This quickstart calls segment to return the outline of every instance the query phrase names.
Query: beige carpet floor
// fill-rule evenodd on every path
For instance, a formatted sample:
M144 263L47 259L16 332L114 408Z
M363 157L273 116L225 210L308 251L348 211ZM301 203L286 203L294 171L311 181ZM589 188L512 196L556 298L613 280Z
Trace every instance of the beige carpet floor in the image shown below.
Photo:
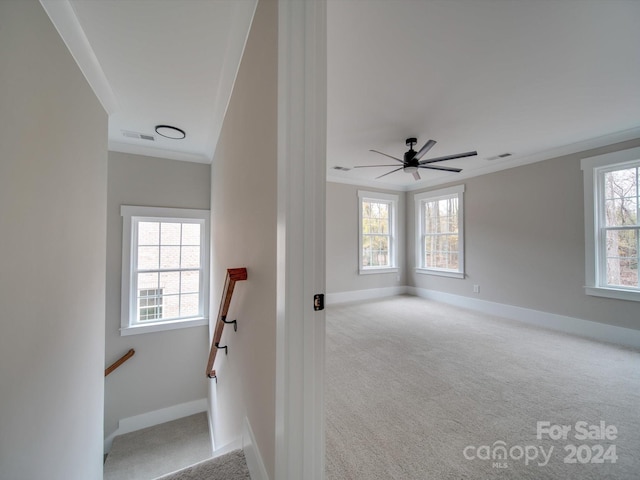
M224 455L204 461L177 472L162 477L156 480L251 480L245 457L242 450L236 450Z
M327 308L327 369L326 384L327 480L522 479L632 480L640 478L640 352L545 330L413 297L405 296ZM538 435L538 422L549 422L548 426L570 426L566 438L551 439L546 430ZM581 438L583 427L597 434L603 421L609 427L606 438Z
M104 480L151 480L163 475L186 467L211 457L212 453L207 414L203 412L159 425L140 430L116 437L104 465Z

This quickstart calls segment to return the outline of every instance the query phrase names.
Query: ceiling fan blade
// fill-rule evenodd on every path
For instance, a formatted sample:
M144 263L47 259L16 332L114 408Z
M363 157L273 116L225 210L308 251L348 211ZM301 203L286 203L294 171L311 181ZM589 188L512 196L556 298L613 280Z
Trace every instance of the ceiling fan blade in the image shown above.
M470 151L472 152L468 152L457 154L441 157L439 157L427 160L423 160L419 161L420 165L454 159L468 157L477 155L477 151Z
M400 167L387 173L379 176L375 178L377 179L381 178L385 176L393 173L403 169L405 167Z
M354 168L363 168L380 167L394 167L398 166L395 164L391 164L393 165L375 165L357 166L352 167Z
M415 160L420 160L436 143L436 141L432 140L428 140L424 145L416 154L414 157Z
M372 152L373 152L386 156L386 157L391 158L401 163L404 163L404 161L400 159L389 155L379 151L370 149L372 150L368 150Z
M420 165L419 168L430 169L459 173L463 170L458 168L439 166L425 165Z
M421 177L417 171L415 171L414 173L413 171L413 176L416 181L421 179Z

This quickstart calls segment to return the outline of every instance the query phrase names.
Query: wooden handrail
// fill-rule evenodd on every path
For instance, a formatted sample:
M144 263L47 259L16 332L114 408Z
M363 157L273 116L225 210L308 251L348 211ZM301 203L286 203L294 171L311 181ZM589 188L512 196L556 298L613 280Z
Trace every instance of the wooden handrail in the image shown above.
M130 358L135 354L135 350L131 349L119 359L111 365L106 369L105 370L104 376L106 377Z
M247 272L246 268L232 268L227 270L227 274L224 286L213 338L207 365L206 374L209 378L215 377L216 373L213 367L226 320L236 281L242 281L247 279Z

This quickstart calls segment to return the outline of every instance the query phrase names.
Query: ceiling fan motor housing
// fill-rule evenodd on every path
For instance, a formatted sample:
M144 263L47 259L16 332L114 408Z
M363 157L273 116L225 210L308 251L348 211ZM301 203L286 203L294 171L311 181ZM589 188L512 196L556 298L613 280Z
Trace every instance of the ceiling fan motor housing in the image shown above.
M413 150L413 145L417 144L417 138L406 138L406 145L410 147L409 151L404 153L404 164L403 168L405 173L413 173L418 171L418 160L414 159L417 152Z

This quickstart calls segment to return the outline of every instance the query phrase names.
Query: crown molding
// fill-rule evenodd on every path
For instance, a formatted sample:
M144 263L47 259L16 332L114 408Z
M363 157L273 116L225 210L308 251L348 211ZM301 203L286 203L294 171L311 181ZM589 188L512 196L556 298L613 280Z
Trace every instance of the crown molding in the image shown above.
M81 71L108 115L115 113L118 109L117 101L110 84L86 35L69 0L40 0L40 2Z

